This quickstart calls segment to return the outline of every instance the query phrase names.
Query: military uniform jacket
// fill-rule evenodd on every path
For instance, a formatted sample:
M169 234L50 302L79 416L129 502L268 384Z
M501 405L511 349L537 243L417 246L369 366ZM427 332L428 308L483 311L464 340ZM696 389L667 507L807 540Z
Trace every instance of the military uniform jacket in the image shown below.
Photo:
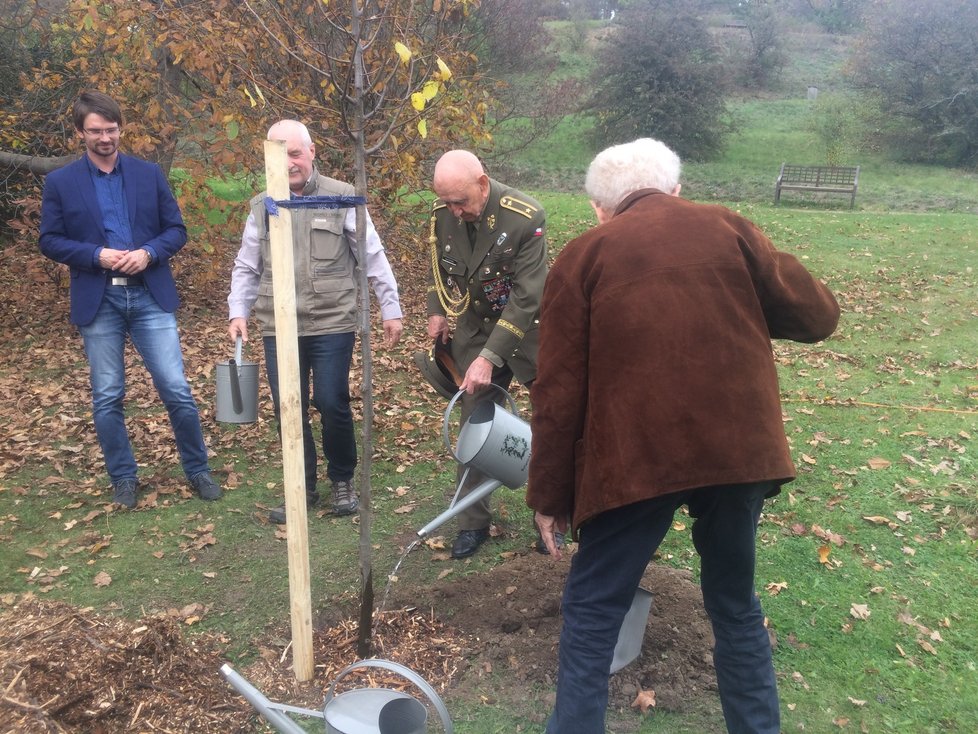
M517 379L524 384L535 379L540 303L548 267L545 234L545 214L539 202L490 178L490 192L472 244L470 240L466 222L454 217L442 201L436 201L432 215L436 240L433 268L430 277L441 280L453 300L469 296L468 307L458 316L452 344L452 355L462 372L486 349L507 363ZM427 315L448 315L434 281L428 291Z
M355 257L344 235L345 209L313 209L299 208L291 211L298 327L300 336L350 332L356 330L358 297ZM274 335L274 314L272 268L268 267L262 271L255 311L265 335ZM350 185L322 175L313 176L303 192L303 196L353 196L356 190ZM263 193L251 199L251 208L258 228L263 263L271 263L270 245Z

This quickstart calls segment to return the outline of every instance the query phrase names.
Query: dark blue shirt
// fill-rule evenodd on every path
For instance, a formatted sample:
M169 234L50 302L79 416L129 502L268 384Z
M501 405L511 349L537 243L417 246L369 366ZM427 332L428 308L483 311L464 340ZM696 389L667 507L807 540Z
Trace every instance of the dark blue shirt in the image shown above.
M124 189L123 177L117 161L116 165L111 172L106 173L97 168L86 155L87 162L94 186L98 203L102 214L102 222L107 238L107 247L124 250L132 248L132 231L130 225L129 212ZM98 264L100 248L95 252L95 264Z

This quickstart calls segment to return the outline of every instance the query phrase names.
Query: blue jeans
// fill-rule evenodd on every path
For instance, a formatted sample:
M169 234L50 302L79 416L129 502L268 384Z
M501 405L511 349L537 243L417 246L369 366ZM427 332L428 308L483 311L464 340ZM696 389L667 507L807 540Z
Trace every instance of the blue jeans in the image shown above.
M693 519L692 538L701 560L701 589L715 637L714 659L721 702L728 732L732 734L779 734L780 714L770 641L754 586L756 528L765 497L777 489L775 481L750 484L699 488L636 503L601 514L581 527L579 548L572 561L562 601L563 626L560 638L556 706L547 726L547 734L604 734L609 674L619 630L648 563L672 523L674 512L686 503Z
M92 322L79 328L89 362L93 401L93 414L96 431L111 482L137 477L137 466L125 424L124 406L125 390L124 348L128 336L139 353L167 410L185 474L188 478L209 470L207 452L203 437L198 408L186 379L175 315L161 309L145 286L107 286L102 302Z
M312 403L320 414L321 419L323 452L327 463L327 477L332 481L350 481L353 477L358 460L354 425L350 401L349 376L355 339L354 332L299 337L299 371L304 458L307 495L315 496L317 477L317 453L309 416L310 397L309 393L310 373L312 378ZM263 337L267 373L273 399L276 421L280 416L280 405L276 343L275 337Z

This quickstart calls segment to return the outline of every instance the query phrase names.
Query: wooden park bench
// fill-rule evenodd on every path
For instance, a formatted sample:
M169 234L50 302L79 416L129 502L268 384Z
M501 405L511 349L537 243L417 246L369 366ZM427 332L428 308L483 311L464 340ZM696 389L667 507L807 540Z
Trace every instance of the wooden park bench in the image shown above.
M783 163L775 185L775 205L779 202L782 190L794 190L814 192L841 193L850 194L850 210L854 205L858 182L859 166L852 167L842 166L809 166Z

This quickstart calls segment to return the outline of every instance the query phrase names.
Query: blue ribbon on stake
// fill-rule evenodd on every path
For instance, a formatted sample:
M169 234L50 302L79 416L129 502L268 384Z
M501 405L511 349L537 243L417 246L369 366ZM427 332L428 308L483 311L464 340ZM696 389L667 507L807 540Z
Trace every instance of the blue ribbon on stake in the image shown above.
M286 200L277 201L266 195L264 201L265 207L268 214L274 216L278 215L278 208L297 209L309 208L322 209L332 209L349 208L366 203L366 198L362 196L343 196L333 195L331 196L315 196L297 197Z

